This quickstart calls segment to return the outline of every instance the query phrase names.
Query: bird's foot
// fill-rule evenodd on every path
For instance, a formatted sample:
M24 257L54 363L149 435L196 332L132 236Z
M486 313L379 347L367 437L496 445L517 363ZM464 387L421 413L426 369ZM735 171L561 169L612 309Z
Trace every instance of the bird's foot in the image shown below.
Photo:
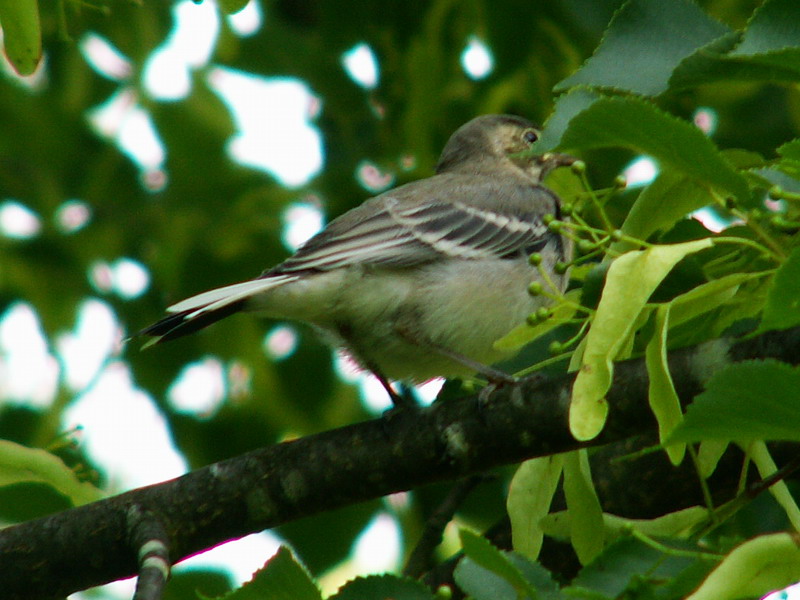
M487 385L482 388L478 395L479 406L485 406L489 401L491 395L496 391L507 385L512 385L518 383L521 379L507 374L499 370L487 367L487 371L481 373L487 378Z

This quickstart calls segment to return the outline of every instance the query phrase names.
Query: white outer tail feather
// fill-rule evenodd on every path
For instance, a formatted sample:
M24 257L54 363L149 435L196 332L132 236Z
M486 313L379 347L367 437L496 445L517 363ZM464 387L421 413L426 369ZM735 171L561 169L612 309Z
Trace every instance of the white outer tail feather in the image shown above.
M248 297L253 296L280 285L299 279L299 275L278 275L269 277L247 281L211 290L183 300L167 308L167 313L177 313L198 309L186 316L186 320L194 318L206 312L213 311Z

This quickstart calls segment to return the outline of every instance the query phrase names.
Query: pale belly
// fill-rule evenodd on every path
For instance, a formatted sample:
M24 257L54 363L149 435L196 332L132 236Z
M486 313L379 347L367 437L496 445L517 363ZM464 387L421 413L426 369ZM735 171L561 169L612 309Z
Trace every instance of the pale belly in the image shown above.
M420 382L439 376L460 376L472 374L473 370L439 352L436 348L443 348L488 366L509 355L494 349L494 342L522 323L528 315L544 303L543 298L529 295L528 284L537 278L537 270L521 258L485 261L460 260L407 269L388 269L355 267L318 274L272 290L259 304L250 308L277 317L306 321L320 329L332 344L346 346L364 367L378 370L390 379Z

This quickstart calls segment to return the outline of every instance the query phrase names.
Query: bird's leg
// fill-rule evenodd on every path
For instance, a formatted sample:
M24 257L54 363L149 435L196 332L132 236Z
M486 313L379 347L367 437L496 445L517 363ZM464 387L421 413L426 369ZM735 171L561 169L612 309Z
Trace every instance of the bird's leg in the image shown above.
M394 390L389 381L374 364L367 362L363 362L364 366L375 376L390 396L394 409L412 408L416 406L416 403L407 395L400 394Z
M373 362L364 358L365 354L360 351L357 344L354 343L350 334L350 327L344 324L338 324L336 331L351 356L364 368L370 372L376 377L388 394L393 405L394 409L408 408L416 406L416 403L410 398L396 392L392 387L390 382L377 365Z
M417 346L428 348L464 366L481 375L487 379L488 385L482 389L479 395L479 399L483 402L487 400L489 395L496 389L505 385L516 383L518 378L499 370L472 359L460 353L441 346L427 340L423 342L416 336L405 328L397 327L396 332L407 341Z
M438 353L459 363L471 369L477 373L484 376L491 384L500 385L515 383L518 379L498 369L497 369L474 360L457 352L432 344L428 344L429 347Z

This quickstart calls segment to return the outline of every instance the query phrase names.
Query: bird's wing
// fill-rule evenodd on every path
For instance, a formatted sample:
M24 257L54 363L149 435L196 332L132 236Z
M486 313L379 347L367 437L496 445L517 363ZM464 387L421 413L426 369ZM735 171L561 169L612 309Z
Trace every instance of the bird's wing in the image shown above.
M530 210L521 210L512 203L508 204L498 203L501 208L493 210L480 208L467 200L434 201L423 203L405 203L387 194L365 219L340 224L335 221L324 231L313 238L293 256L265 274L271 276L309 270L326 270L358 264L394 267L406 267L448 258L473 259L501 258L526 252L531 253L541 248L549 239L547 226L542 222L542 208L536 211L533 199L529 199ZM529 187L529 192L551 195L545 188L533 189Z

